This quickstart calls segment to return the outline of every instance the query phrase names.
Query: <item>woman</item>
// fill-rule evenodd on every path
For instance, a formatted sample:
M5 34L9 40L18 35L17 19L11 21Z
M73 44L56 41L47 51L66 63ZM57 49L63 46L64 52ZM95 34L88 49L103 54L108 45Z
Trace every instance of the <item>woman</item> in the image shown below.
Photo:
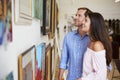
M104 19L100 13L89 13L91 14L87 14L85 21L85 22L84 26L85 25L82 29L83 31L87 32L90 38L90 43L84 55L83 68L83 72L82 77L77 80L106 80L107 78L107 65L108 67L111 61L111 57L112 51L111 45L107 31L105 26Z

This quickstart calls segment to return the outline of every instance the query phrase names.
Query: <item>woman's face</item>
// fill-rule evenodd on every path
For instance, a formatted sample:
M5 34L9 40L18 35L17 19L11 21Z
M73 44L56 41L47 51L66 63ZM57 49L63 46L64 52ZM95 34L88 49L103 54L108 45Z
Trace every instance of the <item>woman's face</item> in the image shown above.
M83 31L88 33L89 35L90 30L90 26L91 22L89 17L88 15L85 19L85 21L84 25L82 29Z

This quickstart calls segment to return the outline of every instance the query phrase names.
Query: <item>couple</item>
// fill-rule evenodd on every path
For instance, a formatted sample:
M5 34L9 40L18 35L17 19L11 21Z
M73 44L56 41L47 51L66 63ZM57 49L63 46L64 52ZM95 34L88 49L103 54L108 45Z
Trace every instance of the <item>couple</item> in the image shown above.
M78 27L78 29L74 31L67 34L64 39L64 43L63 43L61 59L60 64L60 73L59 80L63 80L61 79L65 70L68 69L68 73L67 80L106 80L107 78L107 65L108 67L111 61L111 56L112 50L111 45L107 31L105 26L104 19L100 13L93 12L88 9L89 8L78 8L78 10L76 16L74 20L74 25Z

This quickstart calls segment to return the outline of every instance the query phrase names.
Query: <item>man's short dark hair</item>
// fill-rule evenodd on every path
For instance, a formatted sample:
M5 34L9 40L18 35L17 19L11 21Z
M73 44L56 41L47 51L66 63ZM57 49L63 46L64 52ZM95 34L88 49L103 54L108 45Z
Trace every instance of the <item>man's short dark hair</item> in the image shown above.
M84 13L85 17L89 14L87 13L93 13L91 10L85 7L81 7L77 9L80 10L86 10L85 15Z

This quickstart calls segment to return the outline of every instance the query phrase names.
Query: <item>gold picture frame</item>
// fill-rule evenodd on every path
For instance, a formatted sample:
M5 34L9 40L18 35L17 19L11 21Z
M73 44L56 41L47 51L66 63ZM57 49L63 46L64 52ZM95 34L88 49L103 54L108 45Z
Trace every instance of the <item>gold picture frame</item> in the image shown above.
M18 80L35 80L35 59L36 61L35 52L35 46L34 45L27 50L18 56Z
M46 72L45 76L45 80L51 80L52 78L52 49L51 44L48 44L47 48L46 49L46 54L45 52L46 56L45 58L46 58L45 62L46 60L46 64L45 67L46 65L45 69L46 67L45 71L46 69L45 74Z

